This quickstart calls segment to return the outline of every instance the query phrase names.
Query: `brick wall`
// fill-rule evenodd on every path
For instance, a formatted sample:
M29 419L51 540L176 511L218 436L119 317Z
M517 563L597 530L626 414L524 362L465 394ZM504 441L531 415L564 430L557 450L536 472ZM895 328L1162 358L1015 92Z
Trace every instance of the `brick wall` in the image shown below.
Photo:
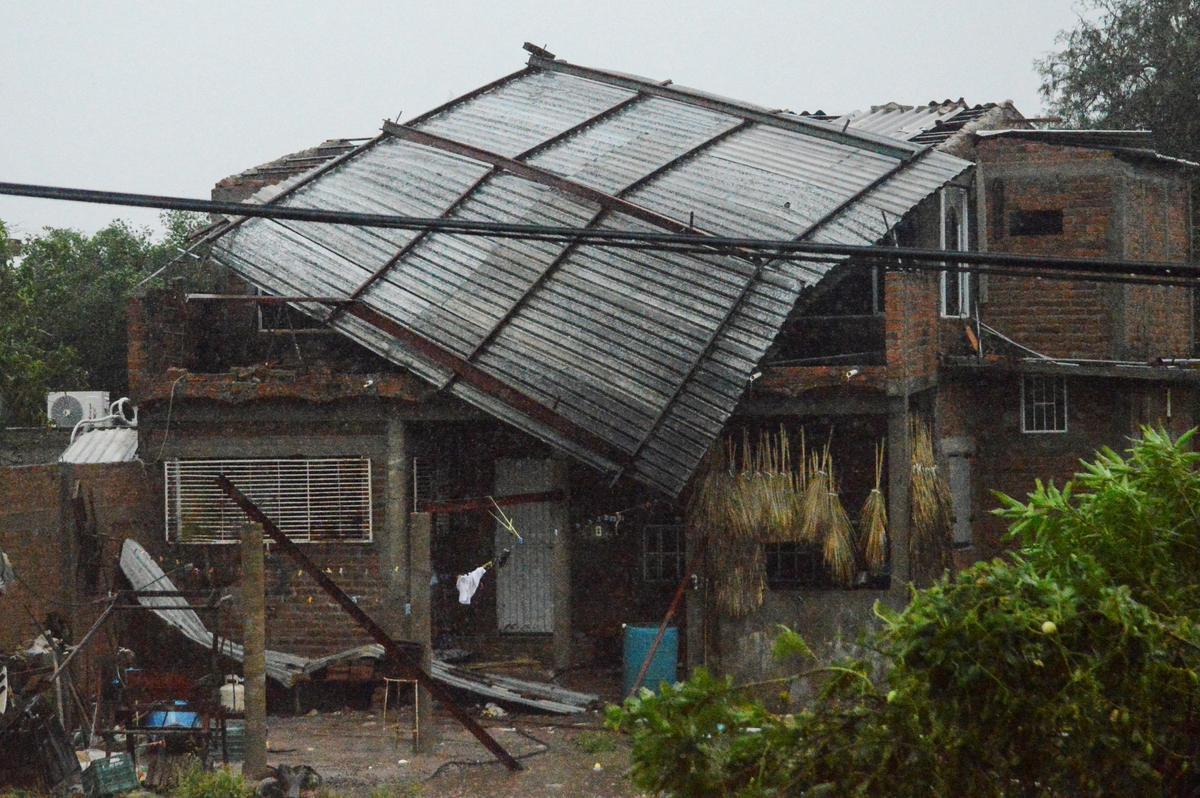
M1140 170L1126 180L1126 214L1137 221L1126 225L1124 256L1131 259L1162 261L1184 261L1190 257L1189 202L1188 189L1184 181L1170 174L1156 175L1146 170ZM1145 359L1153 357L1186 357L1190 355L1192 336L1192 290L1178 287L1132 285L1124 287L1125 301L1124 328L1125 341L1124 358Z
M968 553L970 559L988 559L1009 546L1003 540L1007 524L990 513L999 505L992 492L997 490L1024 501L1037 479L1061 486L1078 471L1081 459L1090 459L1096 450L1107 445L1119 451L1127 447L1131 428L1131 392L1138 389L1128 381L1080 378L1068 380L1068 433L1023 434L1020 422L1020 381L1016 374L991 376L977 381L973 388L971 409L976 437L976 455L973 462L975 494L974 549Z
M42 624L50 612L63 610L53 602L70 597L70 591L64 580L65 572L63 565L68 556L65 539L61 533L59 498L61 482L58 465L40 465L0 468L0 549L8 555L21 581L0 598L0 650L9 650L30 640L38 633L34 620Z
M176 458L272 458L302 456L366 456L372 461L372 515L374 535L373 542L305 544L303 550L373 617L403 610L385 603L386 580L380 570L380 548L385 527L387 495L385 417L382 408L346 413L344 406L317 408L299 403L254 403L254 407L234 408L213 402L176 401L169 428L162 403L142 414L140 450L149 462L148 487L158 511L138 539L161 560L165 570L191 563L197 570L183 569L179 586L225 588L235 597L226 618L233 637L240 638L241 622L239 611L240 546L223 544L203 545L167 544L162 510L164 483L161 461ZM266 564L268 647L307 656L323 655L370 642L337 605L289 559L273 551Z
M981 186L978 205L988 251L1066 257L1102 257L1165 260L1187 259L1189 237L1187 188L1181 176L1120 160L1111 152L1009 139L985 139L977 147ZM983 320L1026 347L1051 356L1099 359L1139 359L1188 356L1191 338L1191 291L1185 288L1132 286L1026 278L988 277L981 307ZM1061 233L1016 235L1009 224L1014 213L1061 210Z
M143 466L139 463L94 465L46 465L0 469L0 550L6 551L22 581L0 600L0 651L27 643L36 634L34 620L43 625L52 614L70 639L78 640L94 622L104 605L98 601L114 586L121 543L126 537L141 537L154 518L156 509ZM109 634L98 635L72 665L77 683L84 692L90 692L114 641L127 644L123 631L139 626L137 616L119 615L108 621ZM76 528L72 496L78 489L92 523L86 524L83 537Z
M885 343L889 380L916 380L932 378L938 367L939 315L939 285L937 273L921 272L908 273L889 271L885 279Z

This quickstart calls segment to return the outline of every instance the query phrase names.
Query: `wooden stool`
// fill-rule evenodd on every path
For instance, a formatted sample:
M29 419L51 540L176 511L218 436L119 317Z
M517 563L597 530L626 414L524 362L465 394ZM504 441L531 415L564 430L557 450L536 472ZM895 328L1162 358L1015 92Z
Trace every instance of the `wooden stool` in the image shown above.
M412 742L415 751L418 741L420 726L419 712L418 681L413 679L390 677L383 677L385 691L383 701L382 723L386 727L386 716L391 683L397 684L397 695L399 696L400 684L411 684L413 689L413 710L414 714L413 727L407 731L412 734ZM396 729L400 731L398 724Z

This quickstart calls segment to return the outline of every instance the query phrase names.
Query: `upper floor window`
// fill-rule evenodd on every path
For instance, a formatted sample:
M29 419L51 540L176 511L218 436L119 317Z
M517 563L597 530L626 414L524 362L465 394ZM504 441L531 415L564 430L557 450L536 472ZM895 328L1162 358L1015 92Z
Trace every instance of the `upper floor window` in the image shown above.
M965 188L947 187L940 192L941 227L940 234L940 247L944 250L968 250L969 244L968 192ZM971 282L969 273L960 271L942 271L940 277L940 310L943 317L961 318L970 316L971 302Z
M173 460L164 462L166 527L166 541L173 543L235 543L241 540L241 529L249 522L246 515L226 496L214 480L223 473L293 541L306 543L329 542L370 542L372 538L371 463L366 457L333 457L308 459Z
M1021 383L1021 430L1026 433L1062 433L1067 431L1067 391L1065 378L1045 376L1024 376Z

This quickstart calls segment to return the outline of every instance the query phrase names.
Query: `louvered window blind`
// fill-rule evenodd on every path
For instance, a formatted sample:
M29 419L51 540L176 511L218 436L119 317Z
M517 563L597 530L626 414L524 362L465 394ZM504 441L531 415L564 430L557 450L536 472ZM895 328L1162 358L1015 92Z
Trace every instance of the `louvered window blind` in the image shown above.
M225 496L215 482L216 475L225 474L240 490L266 513L293 541L307 543L334 542L371 542L372 534L371 461L365 457L336 457L312 459L171 460L164 463L166 537L168 542L204 544L233 543L240 540L240 530L247 521L245 514Z

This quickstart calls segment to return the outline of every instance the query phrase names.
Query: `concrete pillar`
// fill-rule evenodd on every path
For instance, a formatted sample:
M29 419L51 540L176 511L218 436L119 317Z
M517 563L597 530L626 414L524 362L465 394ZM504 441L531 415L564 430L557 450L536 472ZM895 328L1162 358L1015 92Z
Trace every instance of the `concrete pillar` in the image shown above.
M911 565L909 557L910 519L911 444L909 436L909 396L904 395L890 398L887 436L888 528L891 545L891 585L893 590L905 592L912 579Z
M432 663L432 629L430 587L432 573L431 548L432 514L427 513L416 513L411 516L408 527L411 543L411 590L412 612L410 623L412 634L408 639L421 644L421 665L428 673ZM431 751L435 741L436 725L434 721L432 698L429 692L423 688L418 690L417 709L420 718L421 732L418 742L418 751Z
M412 639L412 593L409 521L412 499L412 472L410 452L410 431L405 422L393 414L386 420L386 485L384 521L377 539L380 566L385 590L384 606L379 614L379 623L391 637L404 640Z
M265 583L262 526L249 523L242 531L242 600L244 661L245 749L243 772L252 782L265 776L267 763L266 738L265 602Z
M549 489L562 491L563 499L551 505L551 521L554 537L552 578L553 582L553 664L556 671L568 668L571 664L572 614L571 532L569 513L570 502L569 487L569 463L565 458L557 457L551 460L551 477Z

